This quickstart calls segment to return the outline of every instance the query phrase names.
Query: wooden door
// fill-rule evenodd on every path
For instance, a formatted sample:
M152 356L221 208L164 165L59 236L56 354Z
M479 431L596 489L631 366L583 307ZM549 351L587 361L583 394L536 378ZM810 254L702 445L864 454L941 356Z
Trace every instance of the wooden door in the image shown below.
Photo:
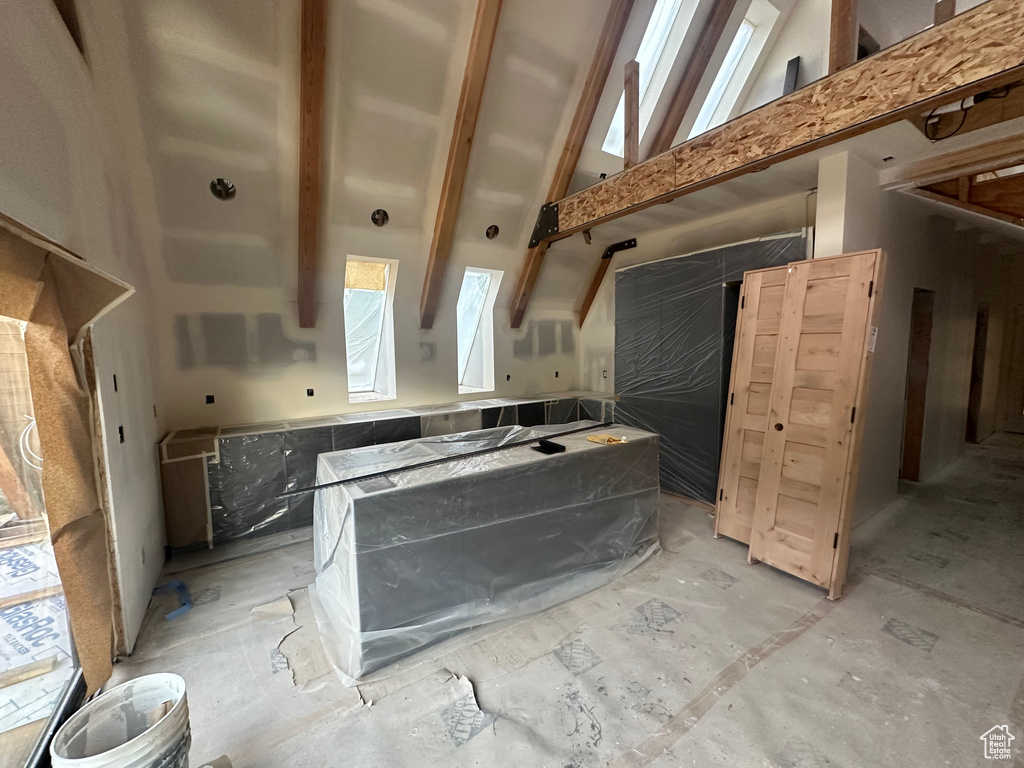
M734 346L719 478L720 488L716 508L715 537L724 536L749 544L765 433L767 426L768 408L788 266L745 273L737 319L736 340Z
M857 460L857 444L863 417L856 414L866 392L865 382L873 348L872 321L884 260L881 250L795 263L788 267L761 468L759 475L749 556L752 563L759 560L829 589L829 598L838 598L844 583Z
M968 405L966 436L967 442L976 444L988 436L990 430L984 434L980 433L981 414L984 385L984 371L986 360L989 319L989 304L980 304L977 312Z
M912 481L921 481L921 458L929 365L934 295L933 291L915 288L911 314L911 338L909 347L903 444L900 477Z

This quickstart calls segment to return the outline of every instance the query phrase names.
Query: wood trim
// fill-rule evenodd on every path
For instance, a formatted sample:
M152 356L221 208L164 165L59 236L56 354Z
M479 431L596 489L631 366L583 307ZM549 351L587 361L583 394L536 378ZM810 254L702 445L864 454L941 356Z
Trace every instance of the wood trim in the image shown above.
M317 281L318 233L321 199L321 168L326 42L326 0L302 0L301 23L299 167L298 298L299 325L303 328L315 328L317 309Z
M674 141L714 53L721 39L736 4L736 0L716 0L702 29L694 49L688 61L679 84L673 95L664 117L653 139L648 158L666 151L673 145Z
M910 189L905 192L930 200L952 206L973 213L989 217L1020 227L1024 227L1024 219L987 208L968 202L949 197L924 189Z
M456 118L443 181L420 304L420 329L432 328L450 252L469 160L502 4L502 0L478 0L477 8Z
M634 167L639 161L639 64L636 60L632 60L625 65L624 88L624 168Z
M635 0L613 0L608 12L580 98L548 192L547 200L558 200L566 195L589 131ZM543 242L527 251L523 269L518 280L510 309L510 321L512 329L518 329L522 323L548 247L548 242Z
M857 0L831 0L829 63L829 75L855 63L857 59L857 50L859 26L857 16Z
M955 102L972 93L1013 83L1024 77L1024 6L1017 0L991 0L932 28L678 146L558 202L559 231L545 238L550 242L628 214L664 202L899 121L941 105ZM851 100L851 94L863 94L863 98Z

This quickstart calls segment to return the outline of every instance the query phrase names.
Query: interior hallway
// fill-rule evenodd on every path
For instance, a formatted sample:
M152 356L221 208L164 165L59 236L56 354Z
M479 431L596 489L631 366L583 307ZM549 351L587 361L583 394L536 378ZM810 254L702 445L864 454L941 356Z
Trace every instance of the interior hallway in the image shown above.
M900 500L855 527L849 584L842 600L831 604L820 590L763 565L747 566L745 545L713 537L707 512L662 495L662 551L617 583L532 617L477 630L401 663L395 676L347 690L327 671L304 588L314 577L309 529L168 562L163 579L184 579L198 602L190 612L170 622L163 619L175 600L164 593L153 599L135 655L116 666L112 685L148 672L175 671L186 678L193 730L192 765L249 766L643 766L713 765L797 767L873 765L970 765L983 763L981 734L999 723L1024 736L1024 438L1002 434L974 447L928 482L906 486Z

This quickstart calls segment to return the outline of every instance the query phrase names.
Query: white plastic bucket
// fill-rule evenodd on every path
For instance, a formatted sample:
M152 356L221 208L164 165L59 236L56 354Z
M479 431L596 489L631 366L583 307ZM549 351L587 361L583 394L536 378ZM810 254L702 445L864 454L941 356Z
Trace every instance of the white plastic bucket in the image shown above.
M191 743L188 709L184 680L176 674L163 673L144 676L115 687L89 703L71 717L57 732L51 744L50 752L53 768L188 768L188 753Z

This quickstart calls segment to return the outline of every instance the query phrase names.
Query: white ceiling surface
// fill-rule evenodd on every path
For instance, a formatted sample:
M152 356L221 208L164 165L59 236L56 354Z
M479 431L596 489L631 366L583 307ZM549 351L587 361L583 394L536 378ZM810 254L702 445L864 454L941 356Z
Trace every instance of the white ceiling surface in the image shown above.
M122 0L133 76L162 235L162 261L154 270L154 286L166 286L168 306L182 300L194 309L220 299L238 306L240 296L276 296L293 303L296 272L299 44L298 3L291 0ZM344 282L338 269L346 254L397 257L408 300L417 296L424 274L472 26L476 0L336 0L330 4L324 145L324 190L321 233L321 301L337 301ZM544 201L610 0L506 0L499 24L441 302L441 312L454 305L465 266L506 270L496 306L507 307L520 270L536 212ZM606 245L816 187L818 157L849 149L864 155L882 170L996 136L1004 126L932 144L905 121L595 228L590 247L578 235L551 246L531 304L533 310L575 308ZM599 170L593 145L600 142L622 89L615 75L639 44L655 0L637 0L576 179L596 181ZM238 198L226 204L210 196L208 182L221 175L238 187ZM369 223L375 208L387 209L391 222L381 230ZM499 238L490 242L483 235L490 223L500 226Z
M122 0L129 54L162 237L162 263L154 265L154 282L196 305L196 295L236 297L263 289L294 294L297 239L299 3L292 0ZM325 269L320 301L337 299L336 273L329 264L345 253L399 258L401 281L420 283L408 295L418 294L426 264L476 7L476 0L339 0L329 3L328 65L325 112L321 254ZM498 306L507 306L521 267L536 213L544 199L610 0L507 0L502 10L441 302L454 306L465 265L506 270ZM549 275L537 291L537 305L571 309L577 297ZM224 204L209 194L209 180L223 175L238 187L237 199ZM391 222L381 230L370 224L370 213L378 207L388 210ZM483 234L491 223L500 226L499 238L489 242Z

